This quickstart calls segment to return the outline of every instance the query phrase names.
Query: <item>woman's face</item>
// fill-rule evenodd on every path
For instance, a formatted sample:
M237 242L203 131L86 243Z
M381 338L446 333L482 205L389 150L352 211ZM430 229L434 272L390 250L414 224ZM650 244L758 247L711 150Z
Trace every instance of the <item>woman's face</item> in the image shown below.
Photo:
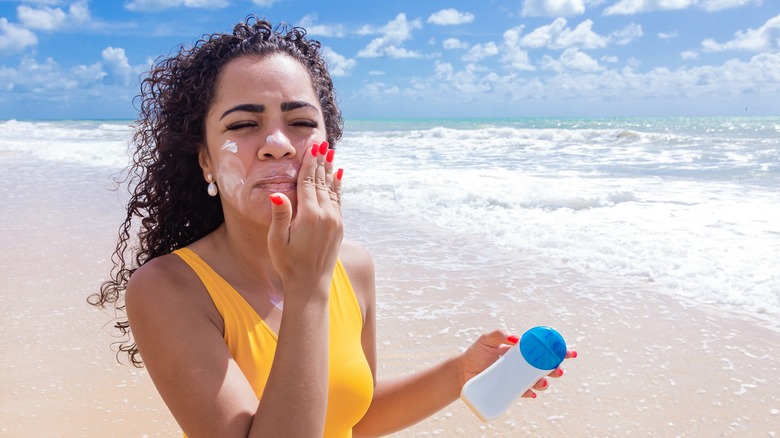
M269 195L276 192L284 193L291 200L294 210L297 205L296 184L299 170L304 152L314 144L319 144L327 138L322 110L307 71L300 63L287 55L275 54L266 57L244 56L233 60L224 66L219 75L214 102L206 118L206 133L207 151L201 151L200 161L205 175L211 173L217 183L226 220L234 216L242 216L267 226L271 220Z

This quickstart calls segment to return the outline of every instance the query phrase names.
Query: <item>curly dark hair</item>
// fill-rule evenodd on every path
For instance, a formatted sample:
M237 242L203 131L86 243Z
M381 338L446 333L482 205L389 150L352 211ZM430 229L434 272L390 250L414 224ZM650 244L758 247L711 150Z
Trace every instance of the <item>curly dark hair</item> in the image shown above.
M215 96L218 77L223 66L232 60L247 55L264 57L275 54L285 54L300 62L307 70L322 108L328 142L333 146L341 138L343 121L336 99L332 81L318 41L306 38L305 29L282 24L274 28L269 22L252 15L235 26L232 34L218 33L204 36L190 48L181 47L174 56L158 59L141 83L140 108L131 145L134 150L132 160L121 183L127 183L130 191L125 220L119 228L119 238L112 258L113 266L109 280L102 284L99 292L87 297L90 304L102 308L113 305L117 313L115 327L126 340L118 342L117 360L124 352L135 367L143 367L136 344L132 341L123 298L123 294L133 273L146 262L192 243L216 229L224 220L219 199L207 195L198 160L199 150L205 147L205 119ZM140 220L136 245L131 244L135 220Z

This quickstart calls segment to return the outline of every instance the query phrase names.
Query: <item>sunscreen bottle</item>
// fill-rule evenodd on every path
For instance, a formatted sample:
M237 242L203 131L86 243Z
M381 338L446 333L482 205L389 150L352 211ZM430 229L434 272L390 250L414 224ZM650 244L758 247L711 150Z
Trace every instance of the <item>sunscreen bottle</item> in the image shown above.
M537 381L551 372L564 360L566 353L566 344L561 335L554 329L544 326L537 326L525 332L517 344L513 345L507 352L489 367L466 383L461 392L461 398L472 411L484 422L496 419L508 408L511 402L531 388Z

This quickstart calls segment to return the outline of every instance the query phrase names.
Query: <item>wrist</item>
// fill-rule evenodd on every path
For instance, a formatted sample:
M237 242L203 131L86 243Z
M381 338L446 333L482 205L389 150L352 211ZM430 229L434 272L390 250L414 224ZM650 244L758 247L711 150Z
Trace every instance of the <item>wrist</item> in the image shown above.
M455 394L455 398L459 397L462 389L466 382L464 367L464 352L449 359L445 364L449 369L450 378L452 382L451 386Z

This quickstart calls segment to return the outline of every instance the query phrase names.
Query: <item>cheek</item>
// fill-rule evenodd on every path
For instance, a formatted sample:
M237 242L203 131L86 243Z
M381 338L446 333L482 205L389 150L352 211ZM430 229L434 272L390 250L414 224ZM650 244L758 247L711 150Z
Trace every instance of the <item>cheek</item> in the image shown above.
M264 214L256 207L269 203L264 199L255 199L262 193L253 189L249 183L249 167L255 158L249 149L242 150L241 145L228 139L222 147L219 154L218 171L218 184L220 192L226 203L245 215L253 217Z
M301 158L300 159L302 162L303 155L308 149L314 145L319 145L326 140L324 133L315 133L310 135L304 139L298 141L295 145L297 152Z
M221 195L241 209L246 202L245 197L246 187L247 169L240 157L238 144L231 140L227 140L222 146L219 153L218 174L218 184Z
M242 190L246 185L246 168L238 157L234 154L224 154L219 164L219 185L220 191L226 198L237 199Z

